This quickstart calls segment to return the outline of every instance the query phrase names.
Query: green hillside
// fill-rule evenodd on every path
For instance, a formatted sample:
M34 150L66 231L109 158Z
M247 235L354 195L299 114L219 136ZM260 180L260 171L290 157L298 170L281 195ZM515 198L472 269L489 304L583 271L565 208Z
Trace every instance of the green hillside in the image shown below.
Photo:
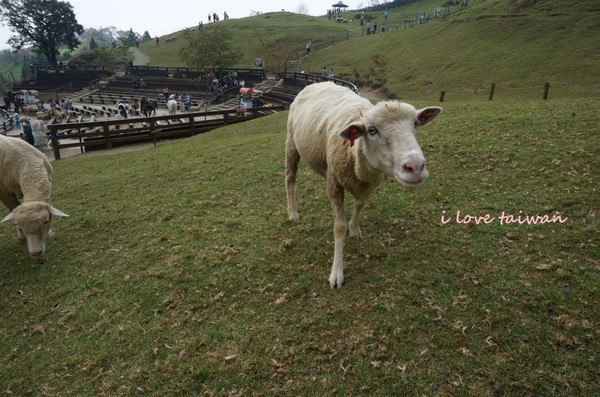
M400 97L431 97L442 89L459 96L475 94L486 89L493 81L511 97L541 96L541 88L546 81L561 89L578 88L578 95L600 94L600 42L597 35L600 30L600 3L590 0L567 6L565 2L555 8L557 1L541 0L528 7L518 7L518 2L491 0L473 1L470 8L453 12L446 18L412 28L373 36L364 36L340 44L333 49L316 53L304 64L318 70L323 66L333 66L341 75L352 76L354 68L366 70L374 54L384 54L387 61L387 90ZM399 22L408 16L400 10L393 10L390 19ZM533 92L522 88L538 89Z
M287 38L298 50L297 69L319 74L323 67L334 68L336 76L361 83L376 83L391 97L436 100L443 89L449 99L476 97L486 98L491 82L497 85L497 98L540 98L545 82L551 83L551 94L566 97L600 95L600 3L594 0L580 0L576 2L558 2L554 0L474 0L464 10L460 6L444 7L441 0L424 0L409 5L390 9L389 19L384 21L383 11L365 13L380 28L386 22L387 33L367 36L354 11L343 14L351 23L336 23L324 16L315 17L287 12L273 12L250 17L218 22L231 30L235 46L242 50L243 56L238 65L242 68L253 67L255 58L266 57L256 35L273 40ZM147 55L152 66L185 66L179 55L179 50L183 44L183 30L159 38L159 46L153 40L140 44L140 51ZM313 50L309 56L301 58L307 40L313 41ZM374 56L384 56L383 61L374 72ZM431 17L431 23L416 24L417 17ZM213 29L214 24L204 24L205 31ZM433 15L436 8L442 8L442 15Z
M486 97L488 88L492 82L496 83L498 96L512 98L541 97L544 83L551 83L553 94L572 96L600 95L600 42L597 35L600 30L600 3L593 0L584 0L571 4L549 0L528 1L492 0L473 1L467 10L456 6L428 23L408 28L407 19L415 20L415 15L430 15L441 2L428 0L392 9L386 25L393 30L385 33L367 36L362 30L354 13L346 13L346 17L354 20L348 24L338 24L328 20L326 16L312 17L288 13L273 13L223 22L233 31L235 43L245 52L239 67L252 67L254 58L262 56L254 31L269 31L274 37L290 33L298 44L298 52L302 54L303 44L310 39L317 43L311 55L302 59L301 69L319 73L323 66L335 68L336 76L354 80L359 76L368 81L374 55L385 55L385 89L392 96L429 99L437 98L441 90L447 90L448 97L461 98L477 95ZM180 39L158 45L153 42L144 43L141 48L151 59L151 65L183 66L177 52L181 42L181 32L170 35ZM366 13L382 27L383 11Z
M289 35L298 47L299 56L304 48L304 44L309 40L313 40L313 49L318 51L322 47L360 35L360 30L353 25L332 23L325 17L316 17L286 12L274 12L246 18L223 21L218 22L219 25L224 26L231 30L235 46L241 49L243 56L238 66L242 68L253 67L255 58L265 56L261 52L261 46L257 39L257 34L273 40ZM147 42L140 45L140 49L151 58L150 64L154 66L185 66L180 59L178 51L182 45L183 30L169 35L161 37L159 45L154 41ZM203 29L207 31L213 28L215 24L206 24ZM178 39L166 42L166 38L174 37Z

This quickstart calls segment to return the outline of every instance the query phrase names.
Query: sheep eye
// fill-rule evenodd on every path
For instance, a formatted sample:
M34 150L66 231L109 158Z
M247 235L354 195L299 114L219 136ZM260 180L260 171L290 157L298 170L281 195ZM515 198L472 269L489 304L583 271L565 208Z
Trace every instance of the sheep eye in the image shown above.
M367 132L372 136L377 135L379 132L376 127L372 126L370 126L369 128L368 126Z

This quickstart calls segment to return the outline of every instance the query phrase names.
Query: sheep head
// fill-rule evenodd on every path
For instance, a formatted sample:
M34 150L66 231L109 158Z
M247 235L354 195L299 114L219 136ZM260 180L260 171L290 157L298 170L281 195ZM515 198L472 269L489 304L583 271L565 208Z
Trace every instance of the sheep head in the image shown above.
M434 120L442 110L440 107L433 106L417 110L412 105L398 102L381 102L365 112L360 119L353 122L343 129L339 136L345 141L350 141L350 146L354 146L354 141L360 139L359 149L371 166L407 187L416 187L423 183L428 177L425 159L416 138L417 128L425 125Z
M10 220L14 220L17 226L19 237L27 242L29 252L31 256L41 256L45 251L45 242L50 234L50 229L51 221L53 216L67 217L68 215L46 203L41 201L24 202L17 207L0 222L4 222Z

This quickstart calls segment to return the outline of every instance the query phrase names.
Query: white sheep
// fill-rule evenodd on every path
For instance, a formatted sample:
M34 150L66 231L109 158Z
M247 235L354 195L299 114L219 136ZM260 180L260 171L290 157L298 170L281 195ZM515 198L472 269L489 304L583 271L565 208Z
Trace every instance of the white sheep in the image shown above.
M171 94L167 103L168 113L170 115L175 115L176 113L177 108L178 104L176 100L175 99L175 95L173 94Z
M48 149L48 145L47 126L42 120L37 120L32 123L32 125L34 140L35 147L41 150Z
M288 214L290 220L298 220L295 196L295 186L298 163L301 158L316 172L326 178L327 193L334 211L334 257L329 281L331 288L341 287L344 280L343 252L345 237L348 226L345 217L343 205L344 191L348 190L355 198L353 211L349 224L350 236L361 237L359 225L359 215L367 200L374 190L387 176L407 187L415 187L423 183L428 176L424 157L415 137L416 127L425 125L435 119L442 109L434 106L417 110L409 104L393 101L385 101L374 105L368 100L343 87L328 81L311 85L302 90L291 104L288 117L285 159L286 163L286 182Z
M0 135L0 200L11 211L0 223L10 220L15 221L19 238L27 241L29 253L33 256L42 255L45 251L45 242L50 232L50 224L53 215L64 217L68 215L53 207L49 203L51 191L51 176L52 168L45 155L26 142L20 139ZM22 202L18 201L22 197Z

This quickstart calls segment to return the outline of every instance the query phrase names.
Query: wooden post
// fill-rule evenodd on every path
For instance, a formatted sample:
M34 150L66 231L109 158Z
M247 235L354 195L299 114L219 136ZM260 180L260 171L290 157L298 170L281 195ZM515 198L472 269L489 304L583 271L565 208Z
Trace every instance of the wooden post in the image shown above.
M58 140L56 128L53 128L51 125L50 130L51 138L53 151L54 153L55 160L60 160L60 153Z
M491 83L490 91L488 99L490 101L494 100L493 99L495 88L495 83Z
M155 123L154 119L150 119L149 123L150 133L151 136L153 140L153 144L155 148L156 146L156 136L155 127Z
M549 99L548 98L550 83L546 82L544 86L544 90L543 99L545 100Z
M439 102L443 102L444 100L445 94L445 90L442 90L440 96Z
M112 144L109 127L109 123L108 122L104 122L103 125L103 132L105 137L106 143L106 148L108 149L112 149Z

